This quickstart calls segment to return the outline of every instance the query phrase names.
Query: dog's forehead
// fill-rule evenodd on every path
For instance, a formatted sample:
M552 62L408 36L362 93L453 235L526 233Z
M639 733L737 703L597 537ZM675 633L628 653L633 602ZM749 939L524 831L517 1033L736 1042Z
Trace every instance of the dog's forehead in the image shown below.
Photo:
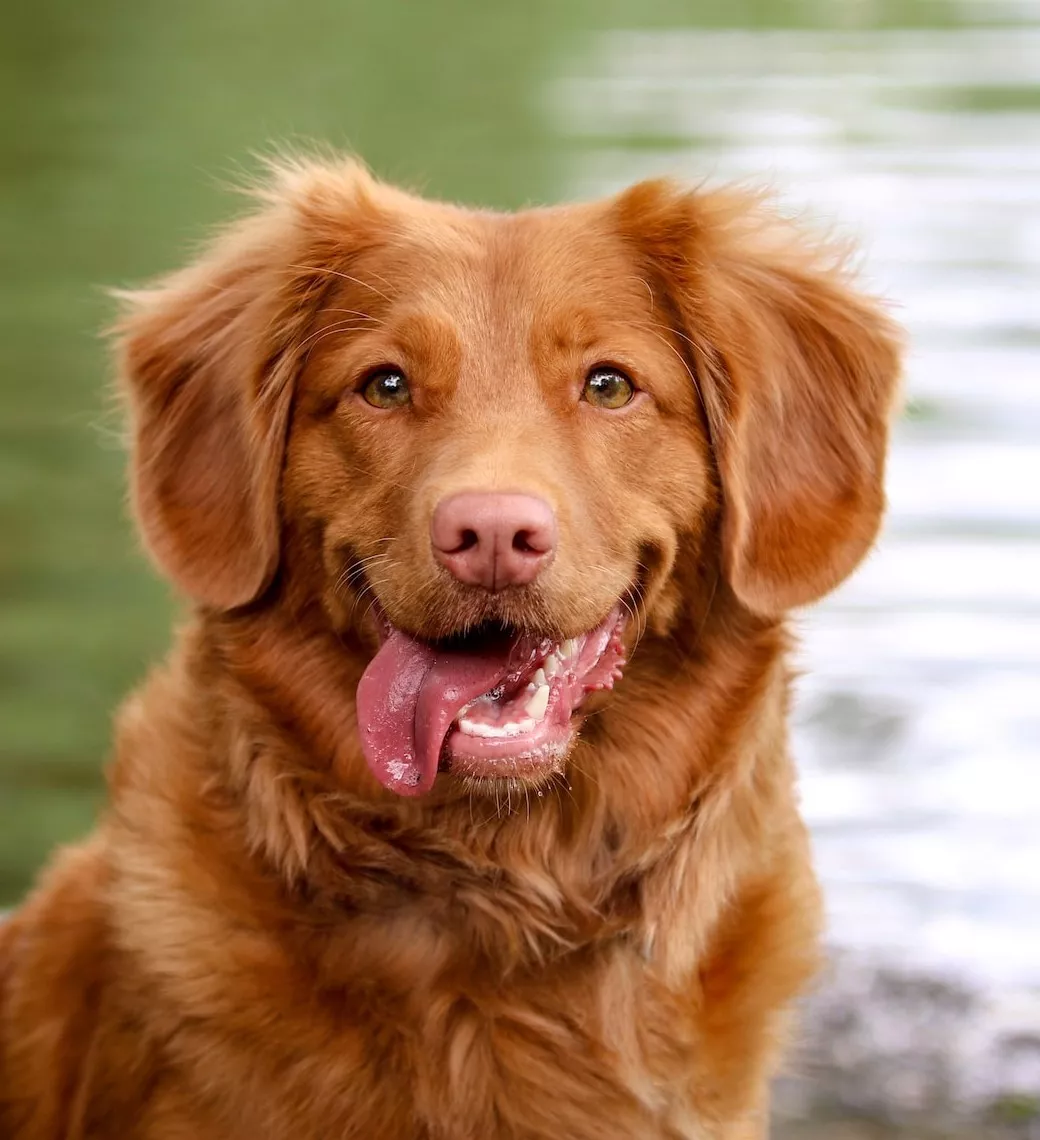
M373 303L382 301L387 319L422 312L453 329L462 340L476 341L492 335L499 344L532 338L569 348L593 336L597 323L617 324L623 316L639 321L652 315L654 297L636 256L602 210L583 205L501 214L446 207L441 211L398 219L386 243L368 250L356 266Z

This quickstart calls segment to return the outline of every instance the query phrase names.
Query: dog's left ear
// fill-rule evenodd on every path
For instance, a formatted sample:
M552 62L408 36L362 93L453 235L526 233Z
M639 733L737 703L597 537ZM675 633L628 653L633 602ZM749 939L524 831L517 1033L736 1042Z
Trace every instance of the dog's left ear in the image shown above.
M839 584L863 558L877 535L885 504L883 482L890 416L898 386L901 343L897 328L877 304L853 290L839 262L752 196L731 191L690 193L664 181L636 185L614 202L623 235L638 245L646 272L658 286L661 324L670 326L695 374L711 432L721 488L723 569L734 592L748 608L767 616L816 600Z
M345 257L361 245L377 211L372 199L375 183L356 163L336 165L284 164L276 168L270 185L257 192L262 207L224 230L193 264L149 289L121 295L125 310L115 329L121 377L130 412L132 502L145 543L159 567L192 599L214 608L229 609L257 599L272 579L281 559L280 478L300 347L318 306Z

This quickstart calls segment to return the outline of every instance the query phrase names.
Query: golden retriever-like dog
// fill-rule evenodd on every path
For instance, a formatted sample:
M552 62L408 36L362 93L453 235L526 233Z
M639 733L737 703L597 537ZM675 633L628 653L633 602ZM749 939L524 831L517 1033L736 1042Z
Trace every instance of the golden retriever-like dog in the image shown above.
M548 1140L748 1140L766 1135L769 1079L784 1041L786 1010L816 967L820 905L787 746L787 612L823 596L853 571L878 533L889 416L899 371L899 335L878 305L855 291L839 260L748 194L646 182L604 201L502 214L426 201L379 183L355 163L296 161L277 166L250 216L229 227L192 266L125 298L116 338L132 429L132 496L149 553L193 608L171 654L120 711L107 810L92 838L60 854L24 905L0 929L0 1134L7 1140Z

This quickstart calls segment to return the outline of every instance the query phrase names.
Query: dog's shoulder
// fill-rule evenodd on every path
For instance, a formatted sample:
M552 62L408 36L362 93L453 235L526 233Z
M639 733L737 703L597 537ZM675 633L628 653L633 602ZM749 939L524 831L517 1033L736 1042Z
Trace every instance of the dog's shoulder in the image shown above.
M61 851L26 902L0 926L0 1131L5 1137L32 1140L75 1134L91 1101L91 1076L100 1040L106 1036L113 984L119 973L107 918L106 898L109 875L103 833L84 844Z

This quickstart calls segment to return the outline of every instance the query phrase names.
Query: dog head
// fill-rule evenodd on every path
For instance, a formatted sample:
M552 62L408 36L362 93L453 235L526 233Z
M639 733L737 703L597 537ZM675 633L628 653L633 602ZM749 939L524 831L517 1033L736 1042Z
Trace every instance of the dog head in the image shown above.
M508 779L536 783L563 767L587 697L615 683L638 624L660 639L679 636L699 583L719 577L736 604L769 621L828 592L850 572L872 544L881 520L888 417L898 373L898 339L879 306L853 292L842 269L751 196L646 183L602 202L501 215L425 201L378 183L356 165L297 165L280 168L254 214L229 228L191 268L129 298L118 333L133 422L133 499L144 539L161 569L205 610L253 610L305 598L339 634L357 637L372 657L358 690L358 721L366 758L379 781L405 795L426 791L444 768L477 783Z

